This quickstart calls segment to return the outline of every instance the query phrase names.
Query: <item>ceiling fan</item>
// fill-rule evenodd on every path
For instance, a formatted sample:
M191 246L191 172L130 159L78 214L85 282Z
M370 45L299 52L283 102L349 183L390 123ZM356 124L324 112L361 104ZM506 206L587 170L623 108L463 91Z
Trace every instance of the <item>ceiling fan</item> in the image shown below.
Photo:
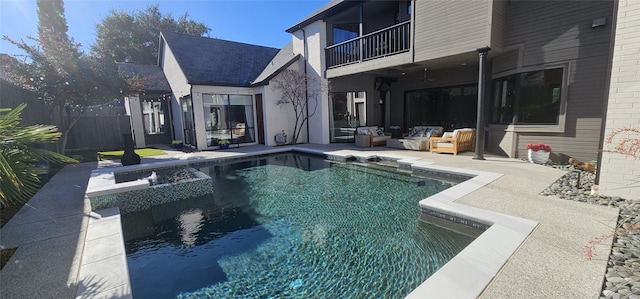
M429 78L427 73L428 69L429 68L424 68L423 77L422 76L421 82L425 83L430 82L434 82L438 80L434 78Z

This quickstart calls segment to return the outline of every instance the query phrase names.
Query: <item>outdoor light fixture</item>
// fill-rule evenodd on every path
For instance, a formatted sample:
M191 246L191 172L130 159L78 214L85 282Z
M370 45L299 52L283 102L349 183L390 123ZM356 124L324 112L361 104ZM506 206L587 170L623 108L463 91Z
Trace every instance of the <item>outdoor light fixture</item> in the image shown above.
M604 27L606 23L606 18L597 18L599 19L594 19L592 23L592 28Z

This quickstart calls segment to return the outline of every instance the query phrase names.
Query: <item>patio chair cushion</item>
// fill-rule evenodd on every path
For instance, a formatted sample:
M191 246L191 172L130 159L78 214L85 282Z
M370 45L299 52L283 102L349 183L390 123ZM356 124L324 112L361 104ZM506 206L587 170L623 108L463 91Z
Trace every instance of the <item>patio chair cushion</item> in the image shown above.
M444 127L432 126L414 126L409 132L409 136L412 137L427 137L427 138L434 135L440 135L444 131Z
M357 134L371 135L374 136L380 136L384 135L384 131L377 127L374 126L370 127L359 127L357 130Z

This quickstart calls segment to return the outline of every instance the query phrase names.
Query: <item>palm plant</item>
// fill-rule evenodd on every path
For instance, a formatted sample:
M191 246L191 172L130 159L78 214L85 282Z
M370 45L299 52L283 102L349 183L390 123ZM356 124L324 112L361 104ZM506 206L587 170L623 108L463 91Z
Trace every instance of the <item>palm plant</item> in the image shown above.
M5 207L12 204L26 201L39 190L41 182L37 174L48 171L46 166L42 165L42 161L57 163L73 163L77 161L61 154L35 147L35 145L55 141L59 138L61 134L54 125L42 125L20 126L20 115L27 104L22 104L14 109L0 109L0 206Z

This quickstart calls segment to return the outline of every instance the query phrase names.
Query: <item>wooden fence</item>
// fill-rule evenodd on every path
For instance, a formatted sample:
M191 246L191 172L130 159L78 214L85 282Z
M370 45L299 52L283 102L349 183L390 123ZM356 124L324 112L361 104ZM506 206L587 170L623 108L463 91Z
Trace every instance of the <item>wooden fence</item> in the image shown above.
M26 103L27 106L21 115L22 120L21 124L25 126L39 124L52 124L51 110L42 100L38 100L38 95L35 93L18 87L4 80L0 79L0 108L14 108L22 103Z
M125 110L123 106L110 106L106 105L88 108L71 130L68 137L66 149L89 149L100 150L123 149L124 145L123 134L127 133L131 133L130 124L130 117L125 114ZM17 87L10 83L0 79L0 108L14 108L23 103L27 103L27 106L21 115L22 119L21 123L23 126L37 124L50 124L60 127L59 117L53 114L54 109L39 99L36 93Z
M113 116L82 116L74 126L70 132L67 142L67 149L85 149L85 148L97 150L116 150L124 148L124 143L123 134L127 133L131 133L129 116L125 115L115 115Z

